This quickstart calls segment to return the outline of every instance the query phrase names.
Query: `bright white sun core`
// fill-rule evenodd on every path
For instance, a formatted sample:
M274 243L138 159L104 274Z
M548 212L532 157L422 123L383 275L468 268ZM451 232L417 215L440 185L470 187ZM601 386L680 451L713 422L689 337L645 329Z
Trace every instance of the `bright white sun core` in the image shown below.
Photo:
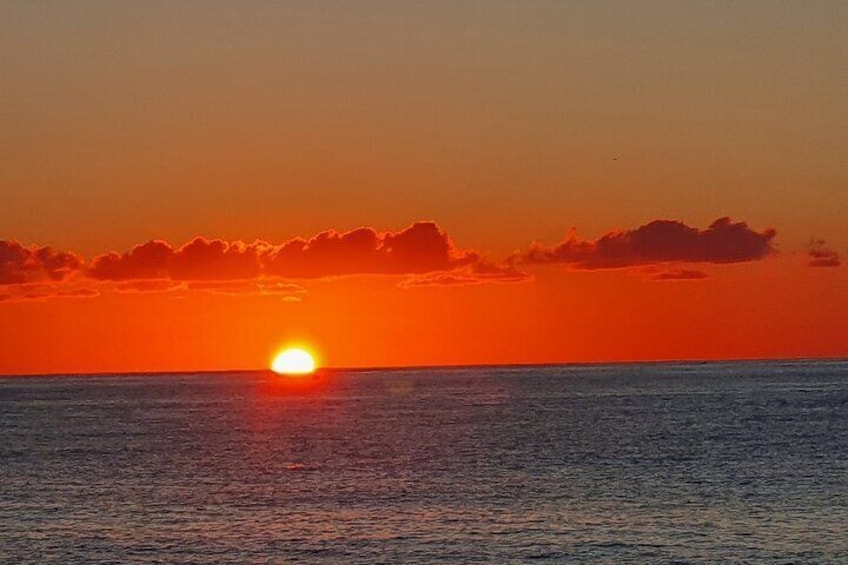
M289 348L279 353L272 362L271 369L278 374L299 375L313 373L315 370L315 362L313 356L306 350L299 348Z

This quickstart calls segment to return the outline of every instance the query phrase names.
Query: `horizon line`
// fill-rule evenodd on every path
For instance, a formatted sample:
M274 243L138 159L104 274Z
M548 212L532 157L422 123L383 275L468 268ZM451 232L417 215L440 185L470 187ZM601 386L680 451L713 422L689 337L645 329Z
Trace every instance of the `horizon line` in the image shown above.
M464 369L507 368L560 367L628 365L695 364L705 364L771 362L801 362L805 361L828 362L848 362L848 356L829 357L801 356L772 358L766 357L751 357L712 359L687 359L683 358L669 359L597 361L550 362L530 363L474 363L370 366L350 367L339 366L319 367L314 373L326 372L341 373L346 372L409 371ZM243 368L241 369L201 369L114 371L28 373L0 373L0 378L77 377L117 376L149 376L203 374L255 373L272 372L270 368Z

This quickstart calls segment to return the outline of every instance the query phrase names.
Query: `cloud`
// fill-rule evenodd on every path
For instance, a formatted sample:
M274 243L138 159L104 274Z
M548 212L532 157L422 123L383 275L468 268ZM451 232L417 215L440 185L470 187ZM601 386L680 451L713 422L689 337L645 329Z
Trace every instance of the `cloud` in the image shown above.
M810 241L807 246L807 252L808 260L807 265L813 267L837 267L841 265L841 257L836 251L828 247L823 239L810 239Z
M98 256L93 259L87 272L93 279L118 281L140 279L159 279L168 277L168 271L167 264L174 252L169 244L160 240L152 240L136 246L128 252L120 254L114 252Z
M477 284L480 282L477 278L463 274L431 274L413 278L403 281L397 285L401 288L427 287L436 286L456 286Z
M735 263L762 259L775 251L771 243L777 232L771 228L760 232L750 229L745 222L734 222L728 218L720 218L704 230L688 226L677 220L656 220L632 230L610 232L594 241L582 239L572 231L563 242L551 248L535 242L526 252L515 255L511 260L523 264L565 264L577 269L607 269L668 263Z
M374 229L365 227L342 233L334 231L325 231L308 240L297 238L269 250L261 257L267 274L295 278L316 278L360 274L411 274L453 270L481 261L476 252L459 249L435 222L418 222L401 231L377 233Z
M70 288L63 288L57 283L47 282L49 283L32 283L13 285L7 286L7 292L0 296L0 301L16 302L19 301L42 301L55 298L87 298L99 296L100 292L95 289L86 287Z
M121 293L134 293L163 292L170 291L179 289L185 286L182 282L163 279L155 279L151 280L133 280L117 282L112 288Z
M79 271L93 292L103 289L120 292L159 292L177 289L206 291L221 294L245 294L278 295L294 300L306 290L289 282L293 279L314 279L361 275L410 275L417 277L400 286L419 286L439 284L478 284L486 282L520 282L529 277L510 264L497 265L482 258L477 251L459 248L439 225L432 221L419 221L402 230L379 232L367 226L344 232L324 231L308 239L297 237L281 243L228 241L199 236L179 247L158 239L142 242L126 252L114 251L96 256L86 265L76 254L56 252L49 248L25 248L14 242L0 242L0 284L18 285L46 280L61 281L72 272ZM22 292L2 293L5 301L23 296Z
M115 281L169 279L174 280L228 280L254 278L258 276L260 269L259 254L263 244L248 245L238 241L230 243L219 239L208 240L202 237L198 237L175 250L166 242L159 240L152 240L136 246L131 251L120 254L114 252L95 257L88 272L93 279Z
M702 271L686 269L671 269L673 270L664 271L654 274L651 278L656 281L673 281L696 280L702 280L710 277L708 274Z
M466 269L466 275L482 282L489 280L501 282L523 280L527 276L512 267L497 267L485 262L476 251L460 249L434 221L416 222L403 230L380 232L366 226L346 232L324 231L309 239L295 238L278 245L260 241L250 244L198 237L177 249L162 240L153 240L143 243L124 253L113 252L94 257L87 273L93 279L121 282L154 280L175 281L241 281L285 279L307 279L370 274L405 275L451 272ZM261 292L272 292L271 287L266 285ZM247 288L244 284L232 287Z
M402 288L428 287L435 286L451 286L474 285L486 283L514 283L532 280L531 276L517 269L512 265L508 264L496 265L483 261L479 261L458 271L443 273L430 273L410 278L397 285Z
M269 296L296 296L307 292L302 286L294 284L277 281L265 281L235 280L233 281L202 281L189 283L187 288L190 290L200 290L225 295L243 295L247 294Z
M87 298L99 296L101 294L98 290L90 288L77 288L79 289L65 290L60 290L56 292L55 297L81 298Z
M653 269L645 274L658 281L707 279L705 272L681 267L685 263L730 263L759 260L774 252L775 230L754 231L745 223L721 217L704 230L673 220L657 220L631 230L610 232L595 240L582 239L573 230L560 244L550 247L537 243L499 263L490 261L475 250L460 248L435 221L419 221L401 230L380 232L367 226L344 232L328 230L309 238L294 238L281 243L228 241L199 236L179 247L153 238L126 251L101 254L85 264L79 255L37 246L25 247L14 241L0 241L0 301L31 299L96 296L102 291L123 292L204 291L219 294L276 295L295 302L307 291L291 281L362 275L406 276L397 286L404 288L472 285L488 283L514 283L532 280L521 266L555 263L586 270L640 267ZM812 266L837 266L841 258L820 240L811 240L808 252Z
M45 281L61 281L80 269L82 262L81 257L73 253L56 251L50 247L37 246L25 247L16 241L0 240L0 285L13 285Z
M229 280L250 279L259 276L261 267L259 259L260 249L265 245L261 242L251 245L238 241L230 243L219 239L208 240L201 237L197 237L173 253L169 260L169 272L172 279L179 280Z

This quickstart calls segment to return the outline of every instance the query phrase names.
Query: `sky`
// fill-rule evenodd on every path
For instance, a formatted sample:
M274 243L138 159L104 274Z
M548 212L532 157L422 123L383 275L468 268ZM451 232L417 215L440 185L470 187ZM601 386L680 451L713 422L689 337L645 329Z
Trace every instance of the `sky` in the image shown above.
M0 10L0 374L266 368L275 351L288 344L305 344L328 367L629 361L634 360L835 357L848 356L848 104L848 4L840 1L785 2L559 1L503 2L3 2Z

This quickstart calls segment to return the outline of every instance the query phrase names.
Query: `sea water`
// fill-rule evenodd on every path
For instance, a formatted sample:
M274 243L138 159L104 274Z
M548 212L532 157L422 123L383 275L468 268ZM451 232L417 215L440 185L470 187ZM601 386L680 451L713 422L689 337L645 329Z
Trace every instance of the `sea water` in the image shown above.
M848 563L848 363L841 361L778 362L637 364L326 372L297 382L265 372L27 377L0 378L0 563L617 563Z

